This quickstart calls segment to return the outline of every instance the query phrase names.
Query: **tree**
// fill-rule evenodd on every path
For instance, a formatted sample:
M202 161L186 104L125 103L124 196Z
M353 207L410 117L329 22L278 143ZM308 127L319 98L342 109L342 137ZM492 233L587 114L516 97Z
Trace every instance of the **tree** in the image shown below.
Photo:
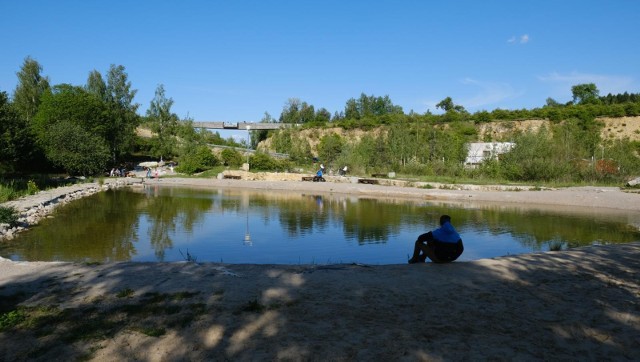
M108 102L107 92L107 88L106 84L103 79L101 74L96 70L92 70L89 74L87 82L86 87L87 92L93 94L103 101Z
M586 84L580 84L572 86L571 90L573 97L573 102L579 104L593 104L599 102L599 91L594 83L588 83Z
M154 134L151 141L151 149L154 156L161 158L174 155L175 141L175 134L178 123L178 117L170 111L174 101L170 98L166 98L164 87L161 83L156 89L154 98L151 102L149 109L147 111L147 116L151 124L151 129Z
M45 145L46 155L54 164L63 168L70 174L80 174L85 176L97 174L105 169L110 155L104 140L99 136L86 131L81 125L68 120L64 120L56 123L49 127Z
M321 138L318 146L318 150L319 156L323 162L328 164L332 164L339 156L342 150L343 142L340 136L334 133L326 135Z
M65 120L70 121L79 125L88 132L99 136L105 138L107 129L103 121L105 116L106 110L105 104L94 95L89 93L82 87L73 86L68 84L59 84L43 94L39 108L31 123L37 137L40 142L44 142L48 136L49 127L60 121Z
M14 92L13 98L13 102L19 114L29 122L37 112L43 93L49 89L49 82L48 78L41 75L42 67L38 62L29 57L24 60L22 68L17 74L18 78L18 84Z
M316 113L314 121L317 122L322 123L326 123L331 121L331 114L328 110L324 108L321 108L316 111Z
M131 89L131 84L125 71L125 67L121 65L116 66L112 64L107 74L106 95L109 107L109 125L106 139L109 145L114 163L120 157L130 151L133 145L135 136L135 131L139 123L139 118L136 112L139 105L133 102L137 90Z
M301 101L297 98L290 98L285 104L282 112L279 119L280 123L289 123L302 124L313 121L315 118L315 110L313 105L310 105L305 102Z
M454 104L451 97L446 97L446 98L437 104L436 103L436 108L440 108L446 112L458 112L462 113L466 112L465 108L463 106Z
M35 150L33 138L27 126L26 119L20 116L11 103L9 103L7 92L0 92L0 156L0 173L16 171L20 166L24 170L25 163L29 162L32 154Z
M256 130L254 131L249 131L250 145L255 150L260 142L267 139L269 134L269 130ZM265 111L263 117L259 123L276 123L276 121L269 113Z
M554 99L550 97L549 96L546 100L545 107L558 107L562 105Z
M301 106L301 101L297 98L289 98L283 107L283 109L279 118L279 122L284 123L299 123L299 114Z
M358 119L388 115L393 114L402 114L403 112L402 107L394 105L388 95L382 97L368 96L362 92L358 101L352 98L347 101L345 108L345 117L348 119Z

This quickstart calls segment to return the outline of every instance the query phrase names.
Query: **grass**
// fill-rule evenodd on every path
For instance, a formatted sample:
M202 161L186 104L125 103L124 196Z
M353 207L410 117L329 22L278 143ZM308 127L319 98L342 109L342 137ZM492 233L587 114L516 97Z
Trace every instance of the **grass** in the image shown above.
M120 298L131 297L133 296L134 292L133 290L129 288L127 288L120 290L116 295L116 297Z
M23 310L17 309L0 315L0 331L4 331L4 330L15 326L19 324L24 321L27 317Z

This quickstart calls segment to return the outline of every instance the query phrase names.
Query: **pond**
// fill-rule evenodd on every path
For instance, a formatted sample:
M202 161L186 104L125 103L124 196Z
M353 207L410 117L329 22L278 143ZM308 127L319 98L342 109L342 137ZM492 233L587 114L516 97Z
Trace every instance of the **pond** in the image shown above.
M638 213L628 212L569 209L549 211L494 205L449 204L424 201L381 199L343 195L225 189L202 189L149 186L145 188L123 189L99 193L61 207L48 219L13 240L0 243L0 256L18 261L76 261L97 262L120 261L180 261L191 257L200 262L275 264L320 264L343 263L388 264L406 263L417 236L436 227L440 215L445 213L450 215L465 244L465 251L460 260L469 260L602 243L625 243L640 240L640 230L630 224L640 225Z

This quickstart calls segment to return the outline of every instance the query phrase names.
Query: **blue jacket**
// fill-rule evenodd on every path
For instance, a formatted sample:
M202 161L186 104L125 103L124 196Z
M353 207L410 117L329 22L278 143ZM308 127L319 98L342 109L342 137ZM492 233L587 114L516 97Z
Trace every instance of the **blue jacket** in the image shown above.
M460 236L450 222L445 222L441 227L437 229L432 231L432 234L435 239L441 242L450 243L457 243L461 239Z

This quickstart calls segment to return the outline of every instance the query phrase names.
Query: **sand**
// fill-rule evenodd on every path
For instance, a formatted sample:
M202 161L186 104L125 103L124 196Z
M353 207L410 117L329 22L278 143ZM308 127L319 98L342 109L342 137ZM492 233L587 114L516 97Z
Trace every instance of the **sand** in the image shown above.
M3 313L21 307L26 319L20 324L0 332L0 360L131 360L156 361L203 360L411 360L640 360L640 241L631 244L590 246L566 251L537 253L439 265L430 263L417 265L230 265L214 263L120 263L91 265L71 263L14 262L0 259L0 309ZM162 179L157 184L177 184L195 187L232 187L348 193L365 196L422 198L450 202L490 202L528 207L586 207L608 212L619 210L640 211L640 195L624 193L615 188L577 188L548 191L431 190L355 184Z

